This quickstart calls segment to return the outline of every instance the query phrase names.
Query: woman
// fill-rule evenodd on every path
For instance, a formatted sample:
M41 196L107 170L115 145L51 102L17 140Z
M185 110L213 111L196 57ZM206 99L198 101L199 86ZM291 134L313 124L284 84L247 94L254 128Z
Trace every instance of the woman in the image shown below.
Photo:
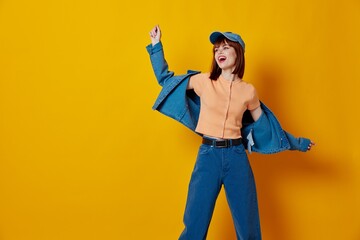
M191 72L179 77L168 71L168 67L163 54L161 42L161 32L159 26L155 26L150 33L152 44L147 47L157 79L163 88L155 104L154 108L184 124L203 137L194 169L190 181L184 219L185 228L179 239L196 240L205 240L219 190L223 184L235 226L237 239L261 239L260 225L256 192L253 174L245 150L244 143L248 144L248 151L252 148L256 151L264 153L272 153L290 149L295 149L303 151L310 150L313 144L309 139L301 138L295 138L290 134L284 131L270 110L259 101L255 88L250 84L243 81L244 68L245 64L244 57L245 44L239 35L228 32L213 32L210 36L210 40L213 45L213 62L211 72L207 73ZM250 113L253 123L249 124L248 130L245 134L242 130L246 113ZM191 96L192 90L197 96ZM277 140L273 138L279 136Z

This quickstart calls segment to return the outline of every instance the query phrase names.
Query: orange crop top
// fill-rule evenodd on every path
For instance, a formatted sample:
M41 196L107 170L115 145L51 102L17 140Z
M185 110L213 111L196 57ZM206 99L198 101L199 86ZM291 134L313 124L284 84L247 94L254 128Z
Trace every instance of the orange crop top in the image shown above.
M242 118L245 111L255 109L261 105L255 89L252 85L241 80L230 81L226 80L220 76L216 81L209 79L210 73L202 73L193 76L190 78L191 84L194 88L195 93L200 97L201 105L200 113L198 123L195 131L208 136L227 139L235 139L241 137Z

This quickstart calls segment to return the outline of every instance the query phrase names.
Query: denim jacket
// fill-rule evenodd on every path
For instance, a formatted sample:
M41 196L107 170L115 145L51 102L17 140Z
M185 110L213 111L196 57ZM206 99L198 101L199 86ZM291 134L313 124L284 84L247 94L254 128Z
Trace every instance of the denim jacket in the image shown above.
M200 111L200 99L193 90L187 90L188 82L191 76L201 72L189 70L185 75L176 75L168 69L168 65L164 57L163 47L161 41L153 46L150 43L146 48L150 56L151 62L156 78L162 89L155 102L152 109L157 110L167 116L172 118L186 126L194 132L197 124ZM249 111L245 111L242 123L241 135L243 136L243 143L250 154L252 151L260 153L267 154L280 152L286 150L297 150L305 152L311 140L304 138L296 138L289 133L283 130L278 120L268 107L264 103L259 101L263 112L257 121L253 120Z

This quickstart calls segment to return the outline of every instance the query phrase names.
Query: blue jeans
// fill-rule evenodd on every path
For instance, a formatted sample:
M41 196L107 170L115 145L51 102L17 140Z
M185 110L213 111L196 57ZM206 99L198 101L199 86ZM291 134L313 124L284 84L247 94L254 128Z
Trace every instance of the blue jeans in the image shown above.
M255 183L252 170L246 153L243 145L233 146L225 148L218 148L208 145L201 144L196 162L191 178L189 186L186 207L183 220L185 227L179 239L180 240L202 240L206 239L208 229L212 216L216 200L222 186L224 185L226 196L231 212L238 240L261 240L261 234L256 191Z

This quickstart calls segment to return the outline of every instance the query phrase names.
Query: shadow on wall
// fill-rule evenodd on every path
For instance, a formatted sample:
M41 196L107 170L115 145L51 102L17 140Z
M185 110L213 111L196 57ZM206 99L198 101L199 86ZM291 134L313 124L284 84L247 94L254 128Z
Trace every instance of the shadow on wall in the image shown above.
M318 159L325 158L331 163L331 157L327 156L311 155L299 152L287 151L273 155L264 155L253 153L249 157L254 173L256 182L259 202L261 226L263 237L268 240L285 240L292 239L294 229L289 221L289 215L284 207L284 200L282 196L281 189L290 176L292 180L297 179L314 179L315 182L325 185L330 182L347 180L344 172L338 168L327 163L326 165ZM275 60L270 62L266 62L259 66L258 77L259 83L257 87L258 92L263 94L261 99L279 118L283 126L291 126L291 123L287 122L288 118L285 114L280 115L283 111L281 92L285 90L281 86L286 80L280 67L275 65ZM235 240L233 221L223 208L223 212L222 216L224 217L222 226L216 226L222 228L219 232L219 239ZM316 151L316 147L311 151Z

